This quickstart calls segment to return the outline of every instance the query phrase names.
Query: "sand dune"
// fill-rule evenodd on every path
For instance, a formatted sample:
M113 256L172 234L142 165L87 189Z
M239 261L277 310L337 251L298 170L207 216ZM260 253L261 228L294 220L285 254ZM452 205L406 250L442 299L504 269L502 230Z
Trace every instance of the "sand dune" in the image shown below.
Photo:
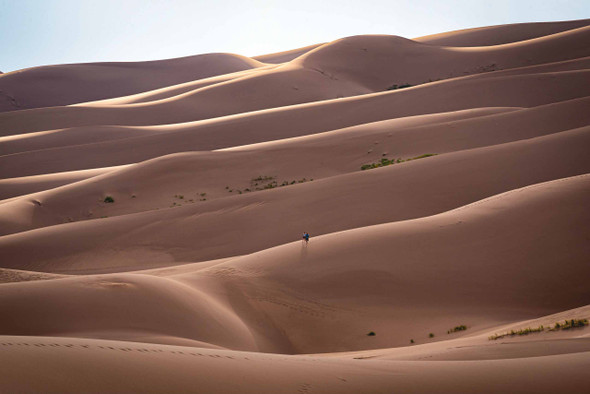
M208 86L232 80L253 74L262 71L274 68L274 66L270 65L268 66L263 66L247 70L201 79L171 86L167 86L162 88L132 95L102 100L85 102L79 105L88 106L117 105L150 102L172 97Z
M425 44L444 46L467 47L497 45L526 40L557 33L590 25L590 19L585 19L581 20L557 22L531 23L526 23L492 26L447 32L412 39Z
M410 40L395 36L358 36L252 58L222 53L150 62L43 66L0 76L0 218L0 392L28 392L389 393L550 393L581 390L590 384L590 328L582 322L590 317L589 262L590 141L588 20L494 26L444 33ZM300 239L303 230L312 234L309 244Z
M247 352L234 352L109 341L29 337L3 337L3 353L12 360L0 372L6 388L11 391L38 392L42 391L59 392L160 392L164 390L183 392L197 389L206 392L241 393L299 393L311 390L324 393L390 392L397 390L420 393L454 393L471 392L475 386L480 393L512 392L516 393L537 392L574 391L588 384L584 372L589 366L587 352L503 361L454 362L355 360L327 360L319 357L270 355ZM238 370L241 379L227 379ZM529 378L532 370L539 374L533 379ZM47 371L42 375L34 371Z
M208 54L167 60L124 63L96 63L44 66L4 73L0 79L0 89L7 100L0 100L0 112L42 107L59 106L100 99L121 96L194 80L248 69L261 66L260 62L242 56L229 54Z
M360 36L343 39L319 47L285 65L249 76L206 87L171 98L154 102L117 107L60 107L23 111L16 111L0 114L0 132L5 135L77 126L102 124L139 125L177 123L211 118L277 107L357 95L386 90L393 85L414 84L423 84L432 80L443 79L501 69L521 67L550 62L564 61L589 56L590 50L585 43L590 33L589 26L532 40L490 47L468 48L447 48L424 45L395 36ZM436 61L437 67L433 69L432 64Z
M32 222L25 222L22 227L12 227L12 231L22 231L44 225L63 223L66 219L72 221L91 219L106 215L113 216L169 207L172 204L203 204L200 194L205 193L208 201L244 193L246 188L256 191L250 180L262 174L275 177L279 183L324 178L357 172L363 164L379 161L384 156L406 159L429 153L441 154L535 137L557 132L587 124L590 120L589 116L575 116L586 109L590 101L586 98L522 110L493 109L461 111L457 113L428 115L378 122L310 136L231 149L221 152L182 154L158 159L105 176L52 191L43 192L0 205L0 212L24 210L36 201L42 204L36 211ZM99 203L106 194L114 196L118 202L112 206ZM185 179L190 176L195 183L187 188ZM238 162L244 163L236 169L233 163ZM327 151L332 160L326 164ZM7 232L6 221L0 228ZM175 198L174 195L182 195L183 199ZM261 186L271 181L260 182Z
M159 134L165 131L186 131L190 128L195 131L219 122L223 123L222 131L230 125L238 124L242 130L255 119L246 115L244 119L238 118L220 119L203 124L197 123L152 128L146 127L122 127L116 126L72 128L4 137L0 137L0 145L4 154L70 145L78 145L107 140L146 135ZM390 103L374 101L379 100L374 94L353 99L333 101L322 103L322 108L328 116L320 117L313 110L318 106L296 106L271 112L280 116L288 116L290 111L312 111L304 117L300 116L276 119L271 122L254 124L241 134L252 135L256 130L269 129L273 133L265 135L263 139L277 139L293 135L283 133L286 127L292 124L299 127L303 126L307 132L318 132L309 128L320 121L325 130L378 120L387 119L390 112ZM500 77L582 70L587 69L590 64L590 57L575 60L494 72L488 76ZM506 90L497 94L496 105L510 97L512 90ZM341 121L344 112L349 112L354 104L356 117L347 117L345 122ZM433 95L443 93L451 88L447 85L431 91ZM472 83L482 83L479 78L486 78L486 74L467 78ZM261 112L250 116L263 119L271 113ZM407 95L414 90L403 90L395 93ZM462 106L469 107L475 103L465 101ZM404 100L400 102L394 101L393 104L397 107L403 104ZM306 119L312 115L315 122L311 123ZM369 103L374 103L379 113L375 111ZM559 100L558 96L554 95L552 100ZM369 118L366 111L372 111ZM243 138L234 143L244 142ZM280 124L281 120L289 125ZM460 104L455 98L455 105ZM199 141L203 140L201 132ZM362 103L362 107L356 105ZM221 132L217 129L216 134Z
M265 63L276 64L288 62L324 44L316 44L301 48L275 53L257 56L252 58L256 60Z
M211 201L199 201L201 191L184 197L190 200L185 203L173 195L183 194L182 190L170 190L166 206L139 214L65 224L21 233L0 238L0 258L7 261L6 268L59 272L126 270L141 263L168 265L175 261L199 261L244 254L287 242L304 227L318 235L351 228L436 214L488 196L531 184L589 172L590 162L585 152L590 136L586 127L553 135L471 150L461 151L364 172L360 171L315 181L259 192L243 194ZM45 209L31 199L16 209L4 210L4 234L25 229L33 223L37 226L49 225L56 220L71 221L64 217L39 216L40 223L35 223L36 213ZM78 206L84 218L110 216L110 204L101 203L105 192ZM150 196L132 197L133 190L129 188L124 195L114 195L116 201L134 200ZM44 258L40 259L33 245L44 245ZM77 243L68 243L68 234L76 235ZM242 187L250 186L247 177ZM372 204L367 204L367 196L371 196ZM480 178L482 173L488 174L485 179ZM310 170L310 178L316 175Z
M419 87L405 91L378 94L339 100L269 110L197 123L167 126L154 129L158 131L174 131L174 133L159 133L149 136L133 138L30 152L0 157L0 170L3 177L15 177L127 164L171 153L189 150L210 150L320 132L375 121L399 117L483 107L530 107L583 97L588 94L585 82L588 78L588 70L508 76L499 78L471 79L452 81ZM473 94L484 90L486 95ZM513 94L522 91L526 93Z
M509 192L436 216L356 229L317 237L307 246L295 242L189 272L160 277L143 274L117 274L2 284L0 288L2 314L9 317L0 328L4 335L54 335L103 337L105 331L116 337L119 332L129 338L132 327L141 327L141 331L165 336L186 338L235 349L299 353L404 346L414 337L417 343L433 342L458 320L475 330L498 326L503 322L546 315L586 304L590 295L584 283L589 273L586 258L588 254L585 201L589 198L589 176L585 175L535 185ZM538 261L534 271L519 262L524 259ZM563 264L569 267L558 276L547 274ZM562 207L558 215L550 208L557 203ZM375 338L366 338L369 330L379 333ZM428 339L428 332L435 332L435 338ZM542 292L548 288L555 288L557 292Z
M96 169L75 171L49 174L16 178L0 179L0 201L23 195L31 194L37 192L52 189L67 184L73 183L112 171L123 167L109 167Z

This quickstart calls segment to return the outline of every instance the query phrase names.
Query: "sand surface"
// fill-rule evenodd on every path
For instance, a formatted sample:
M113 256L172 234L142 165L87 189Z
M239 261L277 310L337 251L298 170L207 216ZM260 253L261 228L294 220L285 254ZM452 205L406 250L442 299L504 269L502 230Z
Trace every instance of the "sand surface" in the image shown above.
M590 383L590 327L564 328L565 321L590 319L590 154L590 24L588 20L483 27L411 39L394 36L357 36L252 58L225 53L139 63L104 63L45 66L0 75L0 393L159 392L240 393L527 393L584 392ZM312 235L308 244L300 239L304 230ZM509 335L529 328L529 335ZM362 170L381 161L388 165Z

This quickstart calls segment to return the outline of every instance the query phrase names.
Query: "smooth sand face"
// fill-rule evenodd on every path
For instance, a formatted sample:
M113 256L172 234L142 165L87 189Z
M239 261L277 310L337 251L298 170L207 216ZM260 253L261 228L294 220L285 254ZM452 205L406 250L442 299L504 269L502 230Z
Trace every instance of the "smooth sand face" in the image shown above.
M17 99L2 101L0 124L0 383L1 392L391 393L470 393L583 391L590 383L590 328L552 329L556 322L590 318L590 239L588 202L590 198L590 61L588 21L495 26L411 39L392 36L358 36L251 59L236 55L216 54L133 64L92 64L40 67L0 76L0 90ZM541 332L492 339L488 337L542 326ZM382 161L395 164L362 171L361 166ZM308 244L299 239L304 230L312 235ZM463 324L467 330L448 332Z
M208 54L203 55L156 61L128 63L96 63L44 66L15 71L1 76L0 83L3 99L0 103L0 112L54 106L58 106L121 96L142 92L193 80L250 69L264 65L253 59L231 54Z

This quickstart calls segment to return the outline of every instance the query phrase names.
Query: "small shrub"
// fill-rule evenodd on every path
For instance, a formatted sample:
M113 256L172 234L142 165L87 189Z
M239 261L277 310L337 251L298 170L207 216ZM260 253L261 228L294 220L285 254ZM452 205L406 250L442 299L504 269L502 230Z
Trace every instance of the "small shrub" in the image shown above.
M460 331L466 330L468 328L464 325L459 325L447 331L448 335L449 334Z
M375 332L371 331L366 335L369 336L374 336L377 334Z
M430 157L435 155L437 154L425 154L412 158L405 160L408 161L419 159Z
M429 333L429 338L433 338L434 336L434 334L433 333Z
M394 158L390 160L385 157L381 158L378 162L375 163L365 164L361 166L361 170L365 170L382 167L394 164L401 163L408 161L420 159L433 156L437 154L424 154L416 157L403 160L404 159L398 158L397 160Z
M410 343L412 343L413 345L414 342L413 338L412 340L411 338Z
M273 176L259 176L256 178L251 179L251 183L262 181L269 181L275 179L275 177Z
M103 201L105 203L114 203L115 201L113 197L111 196L106 196Z
M535 328L527 327L529 328L520 329L516 331L514 330L510 330L512 331L502 334L494 334L487 339L491 340L495 340L500 339L507 336L517 336L515 335L521 336L528 335L532 333L544 332L545 328L543 325L541 325Z
M560 329L565 330L575 328L583 327L589 324L587 319L570 319L572 320L567 320L562 324L556 323L554 329L552 330L556 330Z
M400 85L394 84L387 88L386 90L394 90L401 89L413 86L413 85L406 83Z

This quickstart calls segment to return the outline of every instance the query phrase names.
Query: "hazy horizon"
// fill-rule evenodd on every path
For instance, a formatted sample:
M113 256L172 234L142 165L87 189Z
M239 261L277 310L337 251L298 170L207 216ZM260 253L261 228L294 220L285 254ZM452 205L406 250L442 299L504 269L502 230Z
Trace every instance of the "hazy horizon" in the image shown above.
M179 1L172 3L161 1L142 2L137 0L90 2L78 2L70 0L49 1L45 2L30 0L16 2L0 0L0 35L1 39L0 72L8 72L30 67L55 64L92 62L157 60L215 52L226 52L249 56L255 56L297 48L358 34L389 34L412 38L448 31L509 23L542 22L590 18L590 3L582 1L554 1L549 4L529 1L466 2L454 0L442 3L434 1L366 1L361 4L357 1L326 1L319 4L306 0L297 3L262 0L243 2L233 0L217 2Z

